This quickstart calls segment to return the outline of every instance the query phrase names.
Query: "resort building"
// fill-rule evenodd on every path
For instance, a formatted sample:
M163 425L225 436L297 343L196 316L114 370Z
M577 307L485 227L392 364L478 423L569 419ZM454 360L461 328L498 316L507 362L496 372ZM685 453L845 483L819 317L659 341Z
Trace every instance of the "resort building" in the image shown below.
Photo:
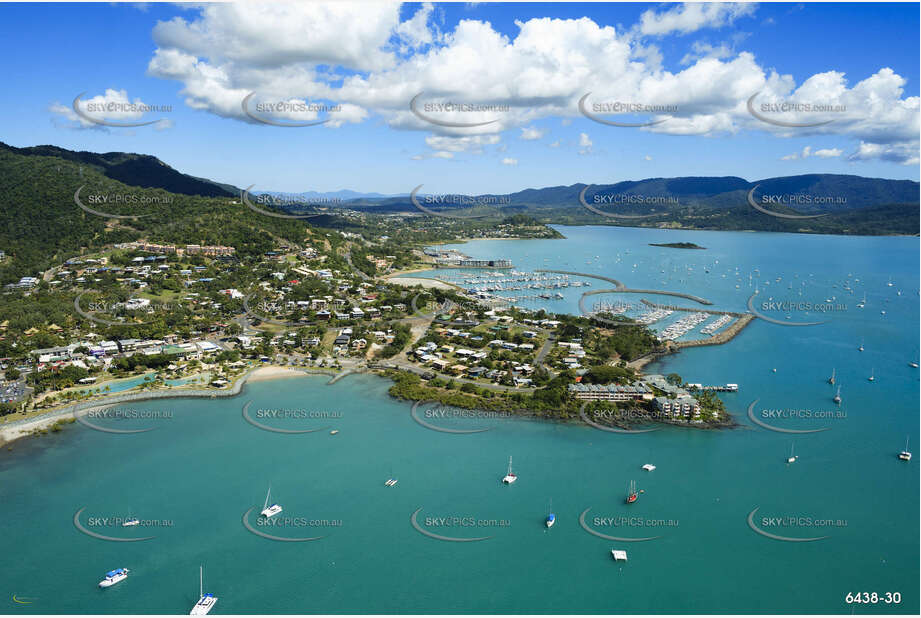
M652 392L645 384L638 383L634 385L624 385L610 384L606 385L588 384L575 384L569 385L569 392L576 400L593 401L635 401L652 400L654 396Z

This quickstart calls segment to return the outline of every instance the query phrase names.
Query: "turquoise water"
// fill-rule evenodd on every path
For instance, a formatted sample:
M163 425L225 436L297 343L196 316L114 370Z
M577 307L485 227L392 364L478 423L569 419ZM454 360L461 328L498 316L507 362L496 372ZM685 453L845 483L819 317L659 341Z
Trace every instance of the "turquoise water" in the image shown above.
M430 431L411 419L410 404L389 399L386 379L354 374L329 387L321 376L248 384L239 398L220 400L152 401L131 406L141 410L173 412L167 419L105 421L115 428L157 428L144 434L114 435L71 424L63 432L17 443L0 457L0 534L6 558L0 565L9 613L184 613L197 601L197 566L205 566L205 588L220 598L215 613L360 613L369 612L688 613L918 613L918 371L907 365L918 356L918 239L652 231L621 228L562 228L567 241L481 241L461 246L476 257L510 257L518 270L546 267L606 274L632 287L664 287L706 296L720 309L743 309L749 296L748 273L756 267L779 298L781 282L809 277L809 296L847 295L851 302L818 327L786 327L757 320L728 345L682 351L647 370L680 373L687 381L740 384L740 393L722 396L741 427L723 432L670 428L644 434L613 434L582 426L514 419L437 421L442 425L492 429L466 436ZM827 377L835 367L847 418L771 422L784 428L830 427L829 431L792 436L759 428L745 417L749 402L760 398L759 408L834 409ZM286 516L327 521L271 530L277 535L323 539L288 543L257 537L241 525L244 511L261 506L269 483ZM71 520L83 506L82 526L101 516L167 520L160 528L94 527L97 532L114 536L157 536L134 544L99 540L78 532ZM263 408L328 412L328 418L260 420L275 427L321 429L311 434L287 435L260 430L244 420L241 407L250 400L251 419ZM847 605L847 592L901 592L901 605ZM760 517L785 515L837 520L838 526L773 526ZM754 533L745 519L756 506L762 529L787 537L829 536L816 542L780 542ZM627 515L672 522L658 527L608 526L594 520ZM589 507L588 525L614 537L662 536L647 542L608 541L580 528L579 515ZM104 592L95 586L107 570L123 566L133 570L129 579ZM492 538L477 542L444 542L415 531L409 517L419 508L419 525L437 535ZM662 240L698 242L708 251L685 251L645 246ZM472 517L490 525L442 527L427 518ZM697 263L663 286L661 265ZM567 290L567 299L545 306L576 313L579 291ZM625 486L633 479L643 491L636 505L624 505ZM909 433L916 456L908 465L895 459ZM510 454L520 479L512 486L500 485ZM551 498L558 522L549 532L542 526ZM630 561L615 564L609 551L626 549ZM739 266L745 284L720 275ZM856 299L840 289L849 272ZM792 442L800 459L786 466ZM382 485L391 474L400 480L394 489ZM651 474L639 469L646 462L658 466ZM866 309L852 307L867 292Z
M86 393L97 394L97 391L103 391L99 394L111 394L126 391L137 387L145 382L153 380L157 372L150 372L145 374L126 379L111 381L99 384L91 388L81 390L80 393ZM163 381L167 386L180 386L194 383L198 383L198 379L194 377L189 378L171 379ZM110 390L104 390L107 386Z

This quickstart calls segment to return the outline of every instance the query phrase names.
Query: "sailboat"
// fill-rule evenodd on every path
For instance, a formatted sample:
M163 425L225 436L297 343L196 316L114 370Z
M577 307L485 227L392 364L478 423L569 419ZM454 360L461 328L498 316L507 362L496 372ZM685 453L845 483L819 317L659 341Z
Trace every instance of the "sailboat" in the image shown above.
M833 399L834 402L840 404L842 400L840 393L840 385L837 390L836 394Z
M549 512L545 521L545 527L550 528L555 524L555 514L553 513L552 502L551 498Z
M630 504L636 502L638 495L636 489L636 482L631 480L629 486L626 499L626 503Z
M887 286L892 287L894 285L890 276L888 283L887 282Z
M260 514L264 517L268 518L276 515L283 510L281 506L277 504L273 504L269 506L270 493L271 489L270 486L265 500L263 509Z
M512 471L512 456L509 457L508 470L506 476L501 480L505 484L509 484L513 483L517 480L517 476Z
M909 361L909 366L915 368L919 368L919 363L914 361L910 362Z
M873 382L875 379L874 375L874 371L871 367L871 374L868 378L868 381Z
M190 612L190 615L207 615L215 605L218 599L211 593L203 593L203 577L202 568L200 565L200 596L199 600L195 605Z
M863 338L858 348L859 351L861 352L865 351L864 350Z
M794 446L796 445L791 444L791 451L790 455L787 459L787 463L793 463L795 462L797 458L794 454Z
M836 378L835 377L835 370L833 367L833 371L830 378L828 380L829 384L834 385L835 383Z
M910 461L912 456L911 452L908 451L909 437L906 437L906 443L905 448L899 455L899 459L905 461Z

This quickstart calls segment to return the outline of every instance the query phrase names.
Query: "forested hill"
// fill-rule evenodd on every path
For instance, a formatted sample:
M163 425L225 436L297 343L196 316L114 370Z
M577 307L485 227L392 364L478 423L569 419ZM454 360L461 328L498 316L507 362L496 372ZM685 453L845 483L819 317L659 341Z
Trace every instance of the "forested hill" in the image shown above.
M10 283L22 276L32 276L85 250L94 250L108 244L144 238L153 242L184 244L193 243L234 246L239 256L258 254L273 249L278 238L296 244L303 241L307 225L304 221L281 219L258 215L241 204L239 196L210 197L169 192L165 189L129 185L106 174L111 169L85 163L94 157L48 147L46 155L31 150L27 155L10 148L0 148L0 249L7 255L0 263L0 284ZM89 208L120 215L146 215L136 219L115 219L92 214L80 208L75 201L75 192L81 188L81 202ZM112 156L109 163L118 167L118 156ZM117 195L130 202L115 203ZM109 200L103 204L98 201L101 196Z
M239 194L241 190L235 187L192 176L179 172L153 156L132 153L114 152L100 154L84 151L73 151L49 145L21 148L16 148L0 142L0 151L6 151L25 156L48 156L63 159L84 166L84 169L91 167L109 178L131 186L163 189L172 193L208 197L231 197Z

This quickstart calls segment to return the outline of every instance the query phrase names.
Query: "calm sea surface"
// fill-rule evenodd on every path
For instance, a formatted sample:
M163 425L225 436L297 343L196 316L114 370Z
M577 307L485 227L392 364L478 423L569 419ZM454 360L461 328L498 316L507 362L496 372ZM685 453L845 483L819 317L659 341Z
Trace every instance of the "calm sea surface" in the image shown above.
M486 428L490 431L460 435L429 430L412 419L410 404L388 398L388 380L356 374L327 387L325 377L307 377L252 383L235 399L143 402L130 406L142 418L98 420L108 428L155 430L121 436L71 424L62 432L16 443L0 455L0 579L6 592L5 613L187 613L198 598L198 565L204 564L205 589L220 597L214 613L436 613L440 612L617 613L701 612L918 613L918 448L919 372L907 363L919 360L918 239L639 230L630 228L562 227L566 240L478 241L456 246L476 258L510 258L518 271L553 268L611 276L634 288L680 291L706 297L719 309L743 311L756 288L755 308L780 321L825 321L821 325L797 327L756 320L728 345L687 350L646 368L647 372L677 372L687 381L708 384L739 383L739 393L721 395L740 427L722 431L667 428L643 434L614 434L579 425L492 418L426 420L450 428ZM522 305L577 314L581 292L611 286L589 278L593 287L562 289L564 300L523 300ZM901 604L847 605L847 593L901 593ZM662 296L609 294L588 297L593 302L654 300L692 307L695 303ZM269 486L284 511L267 527L257 519ZM106 570L131 568L130 578L107 590L96 587ZM755 418L781 429L827 429L816 433L794 434L768 430L750 421L746 412L755 399ZM770 309L773 300L828 304L826 310ZM705 246L705 252L651 247L649 242L685 242ZM285 538L321 538L300 543L265 539L244 527L244 513L255 507L246 521L254 531ZM635 505L624 504L625 487L633 479L643 492ZM511 487L500 484L510 454L519 480ZM278 429L319 431L290 435L260 429L243 417L245 403L250 420ZM423 535L410 522L417 509L416 525L433 534L481 541L449 542ZM120 538L156 537L135 543L102 540L80 531L74 520L87 532ZM915 456L909 464L896 459L909 435ZM827 379L834 368L843 400L839 408ZM613 562L610 549L627 550L629 562ZM117 518L143 519L142 526L123 528ZM782 541L756 533L748 522L768 534L811 542ZM557 525L543 527L551 501ZM400 479L393 489L383 485L390 476ZM446 277L460 279L460 271L440 271ZM793 447L799 460L785 463Z

